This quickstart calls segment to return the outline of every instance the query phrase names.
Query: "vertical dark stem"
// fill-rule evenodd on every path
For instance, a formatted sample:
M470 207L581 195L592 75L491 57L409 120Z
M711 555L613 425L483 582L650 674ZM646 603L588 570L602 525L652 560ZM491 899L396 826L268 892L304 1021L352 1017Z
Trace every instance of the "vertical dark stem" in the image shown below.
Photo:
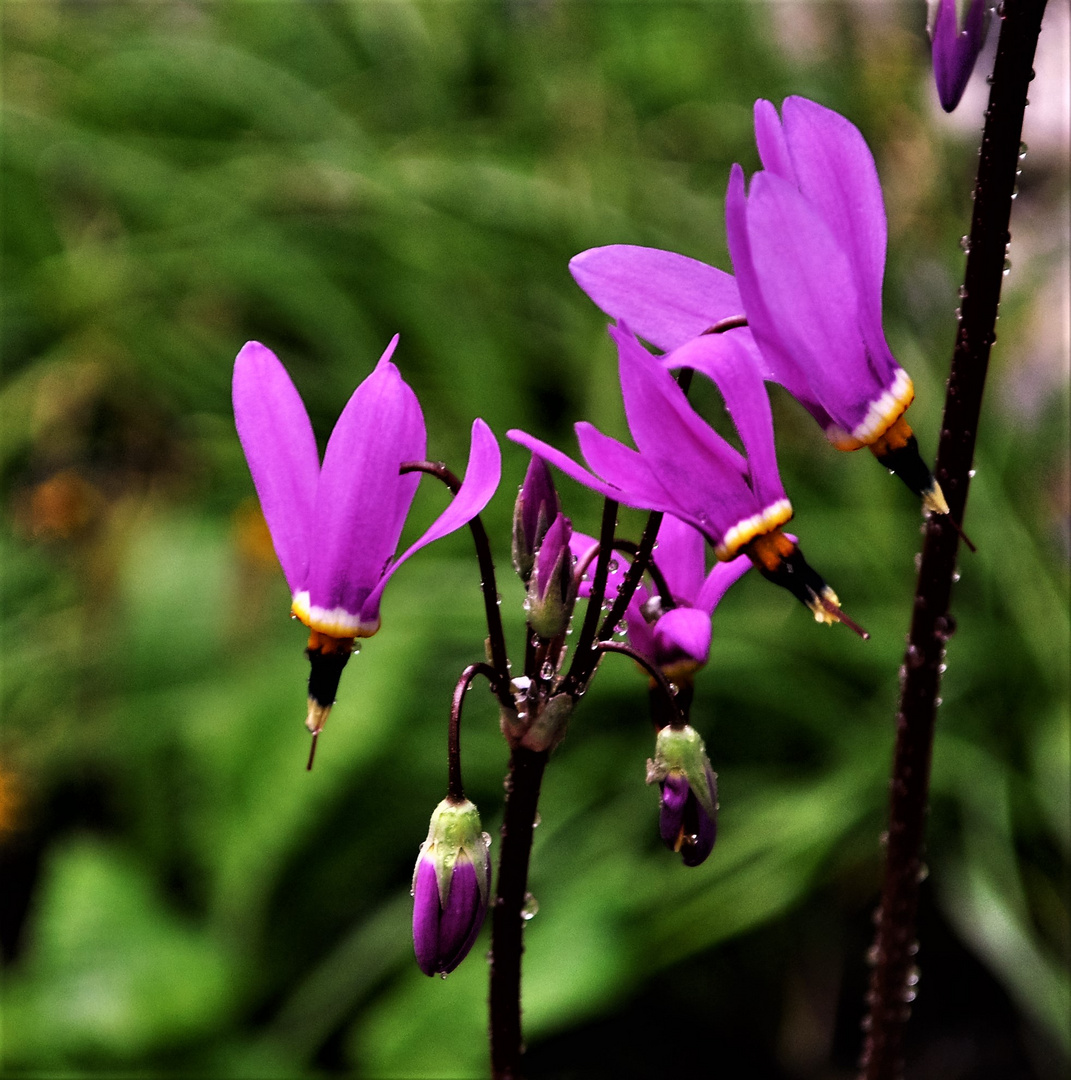
M906 655L890 791L889 829L884 882L878 919L865 1027L867 1033L861 1064L864 1080L899 1080L904 1070L903 1040L913 992L918 894L937 697L945 645L955 626L949 607L959 537L953 522L963 522L989 353L993 341L1006 255L1024 112L1045 0L1003 0L997 54L977 176L960 323L953 356L935 473L949 504L952 520L932 515L926 531Z
M492 950L489 1003L492 1072L495 1080L516 1080L522 1076L521 987L521 959L523 951L523 912L526 900L528 871L540 786L548 755L547 751L537 752L516 746L511 753L496 894L492 915Z
M645 571L648 567L664 514L654 510L649 516L635 556L616 595L614 603L599 629L599 640L609 640L624 617L629 603Z
M600 531L600 544L592 586L579 638L575 646L569 670L562 687L563 691L573 694L586 685L593 669L596 655L593 651L602 603L604 599L609 572L609 564L613 556L613 542L617 518L618 502L605 498Z

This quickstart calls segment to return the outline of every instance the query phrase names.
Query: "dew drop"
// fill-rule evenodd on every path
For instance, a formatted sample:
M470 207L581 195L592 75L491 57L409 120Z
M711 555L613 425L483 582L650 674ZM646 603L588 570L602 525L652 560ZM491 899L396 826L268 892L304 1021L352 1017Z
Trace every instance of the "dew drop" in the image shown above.
M541 815L537 812L534 819L532 824L532 828L534 829L539 827L541 823Z
M608 572L611 574L617 573L619 566L619 562L615 559L611 559L608 565Z
M963 235L960 240L960 247L964 252L969 254L971 245L970 244L970 239L968 235Z
M542 666L540 672L540 676L544 681L548 681L554 676L554 666L548 659Z
M1018 157L1020 161L1024 160L1027 155L1028 149L1028 145L1024 142L1020 142Z
M526 892L524 900L524 905L521 911L521 919L526 922L531 920L538 913L539 905L537 900L531 892Z
M442 980L446 980L448 976L448 972L440 972L440 977Z
M968 295L968 290L966 285L961 285L958 290L958 295L960 299L965 299Z

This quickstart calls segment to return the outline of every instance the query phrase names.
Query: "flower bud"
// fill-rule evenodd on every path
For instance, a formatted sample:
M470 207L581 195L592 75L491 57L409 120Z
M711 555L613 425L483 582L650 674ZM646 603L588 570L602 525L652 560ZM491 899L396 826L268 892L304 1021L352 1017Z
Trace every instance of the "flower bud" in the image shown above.
M533 454L515 505L512 539L512 559L514 568L527 585L534 566L536 555L550 526L559 513L559 502L548 465L542 458Z
M660 833L666 846L680 853L685 866L697 866L709 856L716 840L717 780L706 755L702 739L692 727L686 725L680 728L664 727L658 734L655 757L647 763L647 783L659 782L661 786Z
M413 884L414 909L413 920L414 949L419 967L427 975L449 973L464 959L477 937L488 908L491 871L488 851L490 839L481 829L479 814L474 804L467 800L452 802L449 798L442 801L433 813L427 838L421 847L414 873Z
M946 112L952 112L960 101L986 37L989 21L988 0L930 0L927 26L932 42L932 57L935 80L941 105Z
M550 639L563 633L568 625L576 599L573 570L574 564L569 541L572 534L571 521L562 514L557 514L541 543L529 582L525 608L529 625L541 638Z

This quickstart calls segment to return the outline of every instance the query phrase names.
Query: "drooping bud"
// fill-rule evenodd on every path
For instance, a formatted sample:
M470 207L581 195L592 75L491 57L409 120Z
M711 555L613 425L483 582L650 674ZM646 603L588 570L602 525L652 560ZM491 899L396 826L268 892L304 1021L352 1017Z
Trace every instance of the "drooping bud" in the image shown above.
M468 799L453 803L449 798L442 801L433 813L427 838L422 844L414 872L413 887L414 906L413 927L414 950L419 967L426 975L447 974L456 968L471 948L483 923L489 900L491 872L489 853L490 837L482 832L478 810Z
M558 514L542 540L528 584L528 593L525 603L528 624L543 639L551 639L563 633L568 625L576 599L576 589L573 572L574 561L570 546L572 531L571 521L562 514Z
M660 832L663 842L672 850L680 853L685 866L696 866L703 862L712 851L716 837L717 785L701 736L689 724L679 728L665 727L658 732L655 756L647 764L647 783L661 783Z
M931 39L934 76L941 105L946 112L952 112L960 101L986 37L989 21L988 0L928 0L927 28Z
M548 466L542 458L533 454L515 505L512 539L512 559L514 568L527 586L534 566L536 555L550 526L559 513L559 501Z

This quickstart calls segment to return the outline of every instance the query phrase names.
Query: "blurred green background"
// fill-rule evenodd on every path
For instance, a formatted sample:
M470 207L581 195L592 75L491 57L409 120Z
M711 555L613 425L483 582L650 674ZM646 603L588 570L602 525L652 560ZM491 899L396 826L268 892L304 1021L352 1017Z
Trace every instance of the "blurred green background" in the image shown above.
M935 109L919 3L296 2L7 2L3 8L2 226L3 726L0 738L0 890L4 1075L469 1077L486 1073L486 935L446 983L421 976L410 953L408 881L430 812L445 791L445 724L456 675L482 652L481 603L469 536L458 533L407 564L385 593L382 630L349 666L312 774L305 773L303 634L267 542L229 411L230 366L243 341L256 337L278 352L304 396L322 444L348 395L398 331L397 361L426 408L430 454L462 468L471 418L532 430L572 451L575 419L624 434L606 322L569 279L566 260L588 246L622 241L666 247L727 267L722 201L730 163L756 168L750 112L755 97L811 96L851 117L874 147L891 219L885 328L919 392L910 416L926 455L935 450L985 90L983 68L955 117ZM781 466L805 550L873 640L818 627L789 596L748 575L715 615L713 660L698 680L695 714L721 779L721 835L713 858L691 871L657 844L657 793L642 784L651 743L643 678L626 662L607 662L547 772L531 875L540 912L527 926L525 1021L533 1076L666 1076L698 1058L729 1077L848 1078L858 1051L900 660L910 611L920 518L916 502L866 455L833 453L797 405L775 393ZM1000 320L966 525L980 551L963 557L935 757L911 1060L913 1077L1054 1077L1069 1057L1068 234L1066 4L1043 33ZM466 784L495 834L507 757L489 694L470 694L463 735ZM487 511L511 647L519 664L521 590L508 568L508 526L526 456L505 440L503 486ZM596 499L565 480L561 494L578 529L597 529ZM414 535L445 505L443 492L426 483L405 535Z

